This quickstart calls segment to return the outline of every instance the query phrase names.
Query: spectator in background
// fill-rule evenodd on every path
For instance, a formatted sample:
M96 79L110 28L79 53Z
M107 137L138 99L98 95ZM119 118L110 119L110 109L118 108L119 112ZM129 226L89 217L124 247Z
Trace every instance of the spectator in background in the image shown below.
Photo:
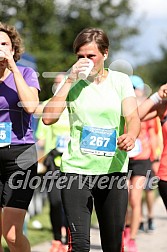
M17 66L16 63L20 58L22 51L23 51L21 38L15 27L0 22L0 53L1 57L0 66L0 138L0 220L1 218L0 227L1 236L3 235L11 252L18 252L22 251L26 252L30 252L30 245L28 239L23 234L23 225L26 213L34 191L29 185L30 180L37 175L37 161L36 148L34 143L33 132L31 125L32 119L31 115L35 110L39 102L38 93L40 89L37 76L33 69L26 67ZM23 188L24 183L18 187L20 181L24 182L25 178L27 186ZM0 246L0 251L3 251L2 246Z
M49 178L47 185L47 190L50 207L50 219L52 227L53 235L54 240L52 241L52 245L49 252L63 252L67 251L67 244L68 240L67 233L67 223L62 204L61 195L60 189L57 187L56 180L58 180L60 176L60 169L61 157L67 146L69 139L69 121L67 109L65 109L58 122L49 126L47 126L42 122L42 118L39 119L38 128L37 126L36 136L38 140L38 148L44 148L44 156L45 156L43 161L46 168L47 168L46 173L46 177L49 170L52 174L54 183L51 183L51 180ZM61 82L65 78L65 74L58 74L55 78L54 83L52 89L54 93ZM37 110L40 115L43 109L43 108L47 101L44 101Z

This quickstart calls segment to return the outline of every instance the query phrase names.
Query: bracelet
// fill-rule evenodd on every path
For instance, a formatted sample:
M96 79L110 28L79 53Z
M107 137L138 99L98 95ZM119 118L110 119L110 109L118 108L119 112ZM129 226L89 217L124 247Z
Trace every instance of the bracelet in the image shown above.
M162 100L162 99L159 95L157 91L156 93L155 93L148 98L151 99L155 105L161 102Z

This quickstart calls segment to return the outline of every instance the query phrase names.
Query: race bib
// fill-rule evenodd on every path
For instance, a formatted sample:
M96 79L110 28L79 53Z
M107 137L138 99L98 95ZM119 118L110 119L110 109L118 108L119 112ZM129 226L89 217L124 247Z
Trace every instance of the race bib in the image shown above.
M12 123L10 122L4 122L0 123L0 147L3 147L11 144L11 133Z
M116 130L114 129L108 129L93 127L88 126L84 126L82 132L82 136L80 146L81 150L83 153L87 153L97 155L114 156L116 148Z
M63 153L67 148L68 147L68 143L70 139L70 137L69 136L65 136L61 135L63 136L56 136L56 147L58 151Z

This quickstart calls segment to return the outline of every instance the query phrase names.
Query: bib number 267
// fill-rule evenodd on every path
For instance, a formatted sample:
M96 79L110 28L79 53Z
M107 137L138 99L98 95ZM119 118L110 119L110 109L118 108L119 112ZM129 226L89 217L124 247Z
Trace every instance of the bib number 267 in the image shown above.
M92 136L90 138L90 145L95 146L101 147L99 146L107 147L108 144L110 140L110 138L102 137L98 136L100 137Z

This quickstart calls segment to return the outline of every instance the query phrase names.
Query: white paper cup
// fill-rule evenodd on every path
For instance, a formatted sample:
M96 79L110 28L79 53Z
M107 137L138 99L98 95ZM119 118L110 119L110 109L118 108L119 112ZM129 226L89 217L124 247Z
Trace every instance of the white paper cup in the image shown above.
M85 71L79 72L78 75L79 79L83 79L84 80L88 78L86 77L88 77L90 73L93 68L94 64L92 60L89 60L89 67L87 67Z
M4 52L0 51L0 61L3 61L5 56Z

